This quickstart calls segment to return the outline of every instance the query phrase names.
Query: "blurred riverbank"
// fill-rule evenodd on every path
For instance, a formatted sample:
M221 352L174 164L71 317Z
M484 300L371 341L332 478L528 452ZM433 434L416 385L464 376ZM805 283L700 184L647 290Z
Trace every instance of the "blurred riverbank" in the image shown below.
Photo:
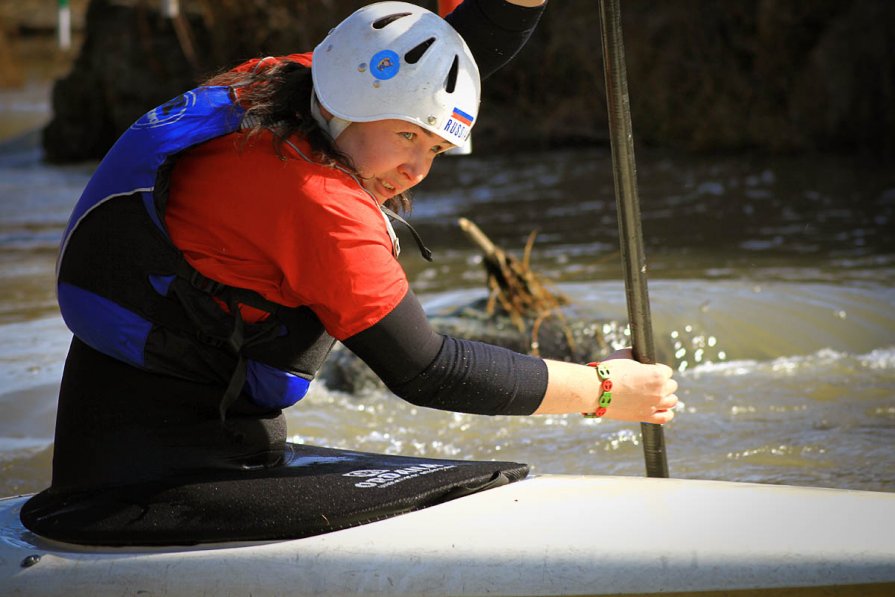
M626 57L634 130L639 146L703 152L822 153L861 155L871 159L895 155L895 77L895 3L872 0L799 2L748 0L722 3L700 0L660 3L649 0L626 0L622 7ZM53 121L46 133L48 155L54 162L99 158L119 134L142 113L189 88L220 69L253 57L311 50L333 25L366 2L362 0L257 0L235 3L182 0L180 16L172 20L159 14L160 2L135 0L93 0L72 3L77 39L70 54L73 69L57 82ZM483 153L504 153L511 147L532 149L606 145L606 123L599 28L595 3L590 0L552 1L531 40L510 65L486 80L475 145ZM19 39L52 33L52 3L25 0L0 12ZM417 3L435 9L436 0L422 0Z
M83 24L86 1L75 2L76 14L71 47L67 49L60 49L55 30L56 23L55 2L5 2L0 9L0 143L22 135L30 135L40 142L43 128L51 121L53 114L51 103L53 84L69 74L83 39Z

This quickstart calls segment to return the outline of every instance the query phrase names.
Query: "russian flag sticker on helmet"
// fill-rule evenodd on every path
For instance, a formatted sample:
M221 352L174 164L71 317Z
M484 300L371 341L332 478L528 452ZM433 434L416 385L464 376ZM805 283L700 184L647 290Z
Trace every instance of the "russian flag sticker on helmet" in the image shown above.
M453 142L459 145L466 141L469 136L474 119L473 116L456 107L454 107L449 118L443 127L443 131L455 139Z

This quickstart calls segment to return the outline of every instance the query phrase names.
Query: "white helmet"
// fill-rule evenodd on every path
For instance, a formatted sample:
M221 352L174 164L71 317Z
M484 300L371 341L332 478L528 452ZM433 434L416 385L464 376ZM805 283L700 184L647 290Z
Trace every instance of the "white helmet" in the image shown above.
M365 122L387 119L400 119L414 123L456 145L463 145L477 116L480 98L480 80L478 68L464 40L446 21L426 9L404 2L387 1L370 5L356 11L330 32L313 52L312 74L316 96L322 106L336 117L329 127L334 139L351 122Z

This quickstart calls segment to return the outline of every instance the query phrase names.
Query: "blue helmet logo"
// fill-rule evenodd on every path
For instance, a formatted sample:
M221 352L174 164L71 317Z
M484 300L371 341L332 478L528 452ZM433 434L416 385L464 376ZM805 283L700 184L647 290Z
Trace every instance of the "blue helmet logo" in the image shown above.
M370 72L376 79L385 80L393 78L400 71L400 59L397 53L391 50L383 50L373 55L370 61Z

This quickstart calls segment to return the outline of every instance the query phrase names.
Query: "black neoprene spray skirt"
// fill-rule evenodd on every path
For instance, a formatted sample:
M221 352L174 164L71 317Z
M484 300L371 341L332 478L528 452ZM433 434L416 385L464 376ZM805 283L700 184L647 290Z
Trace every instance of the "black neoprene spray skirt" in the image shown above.
M160 545L301 538L383 519L523 478L529 469L518 463L443 460L381 455L287 443L284 416L280 411L263 412L241 396L222 423L217 409L221 388L148 373L103 355L75 338L67 360L58 410L52 486L31 499L22 509L22 522L32 531L57 540L93 545ZM370 470L386 472L368 476Z

